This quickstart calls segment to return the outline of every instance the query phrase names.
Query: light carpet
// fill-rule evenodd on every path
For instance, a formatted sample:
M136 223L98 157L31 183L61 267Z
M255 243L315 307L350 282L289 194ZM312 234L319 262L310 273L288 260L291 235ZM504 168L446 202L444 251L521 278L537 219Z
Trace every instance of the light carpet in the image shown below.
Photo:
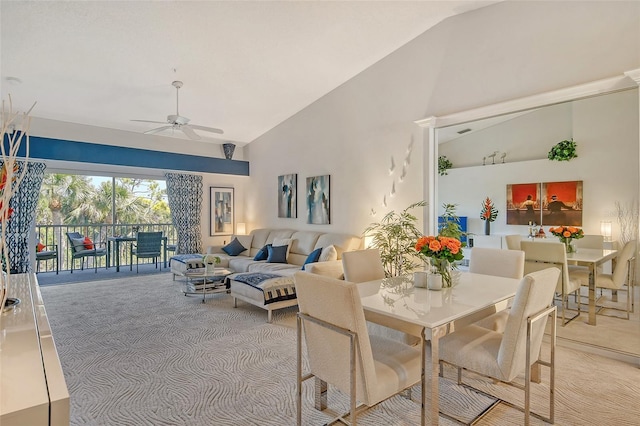
M273 325L266 323L266 311L241 302L237 309L233 308L231 297L225 294L208 296L204 305L200 296L186 297L181 292L183 283L171 280L170 273L153 276L45 287L41 288L71 397L71 424L80 425L290 425L295 423L295 379L296 357L295 307L275 312ZM415 386L413 402L401 396L394 397L359 417L362 425L419 425L419 386ZM443 407L462 416L473 418L494 401L444 380L442 387ZM304 387L304 424L324 424L330 417L313 409L312 379ZM346 396L329 390L329 408L348 411ZM442 424L455 424L443 418Z

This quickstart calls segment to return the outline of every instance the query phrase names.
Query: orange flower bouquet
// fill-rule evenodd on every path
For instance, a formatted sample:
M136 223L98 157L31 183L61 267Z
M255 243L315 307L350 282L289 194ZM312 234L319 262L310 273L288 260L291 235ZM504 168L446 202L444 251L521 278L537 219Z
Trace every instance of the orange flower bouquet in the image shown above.
M435 273L441 274L443 279L443 287L451 287L451 273L450 269L455 266L454 261L463 259L462 244L458 239L450 237L440 236L424 236L419 238L415 246L416 251L420 254L428 258Z
M550 227L549 232L558 237L560 241L565 244L566 252L570 254L574 250L571 244L573 239L579 239L584 237L583 229L571 226L560 226L558 227Z

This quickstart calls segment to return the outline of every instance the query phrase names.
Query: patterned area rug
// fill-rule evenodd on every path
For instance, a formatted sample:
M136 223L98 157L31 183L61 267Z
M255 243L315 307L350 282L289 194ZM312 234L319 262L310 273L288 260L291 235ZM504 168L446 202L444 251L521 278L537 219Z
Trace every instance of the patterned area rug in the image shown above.
M266 324L266 311L241 302L235 310L231 297L225 294L209 296L205 305L200 297L185 297L181 292L184 281L172 281L170 273L149 276L41 287L71 397L71 425L295 425L295 379L296 357L295 307L274 312L274 324ZM412 401L398 395L359 416L359 425L420 425L420 388L415 386ZM446 380L441 380L441 410L471 419L488 407L493 401ZM313 392L311 379L304 387L304 424L323 424L331 417L312 408ZM329 407L337 411L348 411L347 397L329 388ZM440 424L456 424L441 417Z

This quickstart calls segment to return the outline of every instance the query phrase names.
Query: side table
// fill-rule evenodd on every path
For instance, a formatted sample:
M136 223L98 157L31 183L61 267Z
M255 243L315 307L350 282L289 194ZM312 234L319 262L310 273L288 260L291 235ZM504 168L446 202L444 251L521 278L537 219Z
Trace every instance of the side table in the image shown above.
M221 267L217 267L215 268L206 268L203 272L197 273L187 273L186 275L187 281L184 293L185 296L192 295L202 295L202 303L205 303L207 294L215 294L229 291L224 283L224 278L228 275L232 274L232 271Z

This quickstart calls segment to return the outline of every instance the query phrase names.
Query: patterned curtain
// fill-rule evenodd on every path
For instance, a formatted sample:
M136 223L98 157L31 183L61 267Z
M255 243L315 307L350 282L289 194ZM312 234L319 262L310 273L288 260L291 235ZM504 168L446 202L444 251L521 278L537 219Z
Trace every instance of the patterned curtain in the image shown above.
M176 254L184 254L201 253L202 247L200 221L203 196L202 193L202 176L187 174L165 173L166 183L169 206L171 211L172 222L178 234L178 238L176 250Z
M25 273L32 270L30 263L31 240L30 233L34 226L35 222L35 217L41 186L44 176L46 165L43 163L18 161L19 172L20 174L26 165L27 169L26 173L16 192L12 196L10 202L10 206L14 211L10 219L7 224L7 246L11 268L11 273ZM0 160L0 169L4 163Z

